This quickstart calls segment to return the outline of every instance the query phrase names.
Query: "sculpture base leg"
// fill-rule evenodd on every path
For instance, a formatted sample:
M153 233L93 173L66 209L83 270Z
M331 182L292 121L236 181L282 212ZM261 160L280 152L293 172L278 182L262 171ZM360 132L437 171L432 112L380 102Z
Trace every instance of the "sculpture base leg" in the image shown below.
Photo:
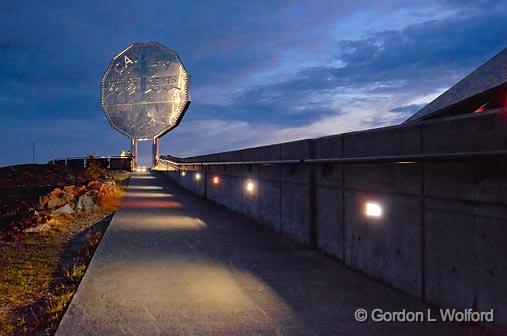
M152 168L155 168L158 162L159 154L159 138L155 138L153 139L152 156Z
M137 139L131 139L131 146L132 160L131 162L132 170L135 170L137 167L137 156L138 152Z

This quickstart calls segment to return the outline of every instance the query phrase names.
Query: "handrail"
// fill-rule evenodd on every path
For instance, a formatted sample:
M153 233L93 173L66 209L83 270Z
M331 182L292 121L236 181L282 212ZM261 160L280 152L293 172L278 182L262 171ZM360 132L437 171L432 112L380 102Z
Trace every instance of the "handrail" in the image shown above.
M52 159L48 162L67 160L84 159L86 159L90 156L83 156L81 157L74 157L60 158ZM129 157L113 156L93 156L93 159L116 159L120 158L125 159L129 159Z
M118 159L120 164L121 169L125 168L130 171L133 169L132 164L133 157L111 156L85 156L81 157L73 157L53 159L47 163L54 166L59 165L63 162L66 167L70 165L72 161L77 161L77 164L81 165L82 167L87 168L92 160L101 165L107 164L107 169L117 169L118 163ZM125 167L126 163L129 166Z
M507 158L507 151L489 151L485 152L446 153L442 154L419 154L387 156L357 157L328 158L318 159L301 159L279 160L240 161L188 162L179 162L172 160L165 159L162 157L158 160L174 166L207 166L230 165L289 165L302 164L306 165L339 164L385 163L389 162L401 164L425 161L467 160L473 159L496 158Z

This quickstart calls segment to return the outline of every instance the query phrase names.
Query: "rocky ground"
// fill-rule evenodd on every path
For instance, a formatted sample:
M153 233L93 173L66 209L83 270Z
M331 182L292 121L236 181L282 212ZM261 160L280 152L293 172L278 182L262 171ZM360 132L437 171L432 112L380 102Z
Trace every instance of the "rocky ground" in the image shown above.
M124 185L128 176L126 172L109 172L92 165L87 169L75 169L43 165L23 165L10 167L0 168L0 335L49 335L53 334L88 264L99 241L120 201Z

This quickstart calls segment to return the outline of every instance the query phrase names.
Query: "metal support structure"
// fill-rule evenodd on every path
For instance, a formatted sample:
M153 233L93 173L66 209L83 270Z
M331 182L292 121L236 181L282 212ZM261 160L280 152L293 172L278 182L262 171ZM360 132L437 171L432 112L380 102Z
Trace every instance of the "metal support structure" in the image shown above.
M154 138L152 144L152 167L155 168L157 164L159 157L159 138L157 137L158 138Z
M132 158L132 168L133 170L136 169L137 165L137 156L138 152L137 139L132 138L131 141L131 152L133 157Z

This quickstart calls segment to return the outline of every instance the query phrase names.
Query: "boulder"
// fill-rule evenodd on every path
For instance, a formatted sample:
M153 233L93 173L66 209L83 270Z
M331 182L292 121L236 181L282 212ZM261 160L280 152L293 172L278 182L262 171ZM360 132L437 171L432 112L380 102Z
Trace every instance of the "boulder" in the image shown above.
M92 180L94 181L89 182L87 186L87 189L92 189L99 190L102 185L102 183L101 182L97 180Z
M115 183L114 181L109 181L102 184L99 190L101 199L105 199L110 198L113 194L114 193Z
M81 186L77 186L75 189L75 195L74 193L75 197L76 197L82 194L86 191L86 187L82 185Z
M72 206L71 207L71 203L68 203L63 206L53 211L53 213L57 214L70 215L75 213L75 212Z
M63 188L63 191L66 193L74 194L76 187L73 185L68 185Z
M55 204L59 202L60 197L63 192L60 188L56 188L44 197L42 199L40 202L39 207L41 209L47 208L54 207L55 207ZM60 204L63 205L64 203ZM51 202L51 204L48 203Z
M74 195L73 191L72 193L63 192L65 193L62 195L62 199L63 197L67 203L68 203L74 200Z
M24 230L23 232L28 233L38 233L46 231L52 228L51 227L51 226L46 223L42 223L44 224L38 225L39 226L29 228Z
M67 200L65 198L61 197L52 197L47 203L47 208L50 209L62 206L67 203Z
M51 209L60 207L74 200L74 190L68 187L65 187L64 190L57 188L47 195L40 201L39 208L42 209Z
M84 194L80 196L79 196L75 209L76 211L81 212L96 211L100 208L96 205L97 195L98 197L98 191L94 190L89 190Z

